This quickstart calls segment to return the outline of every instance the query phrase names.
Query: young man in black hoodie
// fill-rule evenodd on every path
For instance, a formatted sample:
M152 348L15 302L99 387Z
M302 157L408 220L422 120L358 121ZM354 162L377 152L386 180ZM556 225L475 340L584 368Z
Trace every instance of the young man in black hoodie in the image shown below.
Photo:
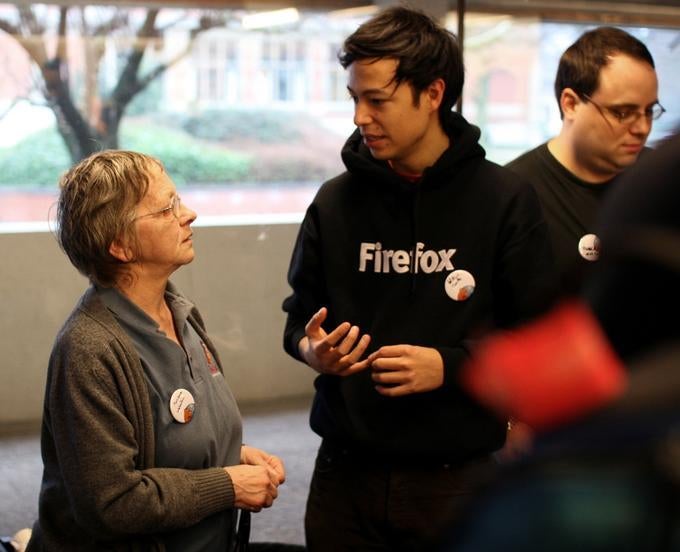
M466 499L495 470L491 454L504 445L506 425L475 403L456 383L456 371L468 355L466 343L490 329L510 326L540 311L552 282L550 244L536 194L507 170L487 161L478 140L480 131L451 110L463 88L464 69L456 37L422 12L401 7L388 8L359 27L345 42L339 60L348 71L348 89L354 103L356 129L341 151L347 171L324 184L308 209L297 239L288 276L293 292L282 304L288 315L284 338L285 351L319 372L310 426L323 438L313 475L305 520L307 544L310 550L422 550L457 514Z

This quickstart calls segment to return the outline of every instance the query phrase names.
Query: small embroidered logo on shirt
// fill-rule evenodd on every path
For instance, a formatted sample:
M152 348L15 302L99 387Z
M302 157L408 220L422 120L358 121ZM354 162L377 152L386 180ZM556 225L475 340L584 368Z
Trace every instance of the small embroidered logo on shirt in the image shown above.
M211 375L214 376L218 375L220 373L216 361L203 341L201 340L200 342L203 349L207 364Z

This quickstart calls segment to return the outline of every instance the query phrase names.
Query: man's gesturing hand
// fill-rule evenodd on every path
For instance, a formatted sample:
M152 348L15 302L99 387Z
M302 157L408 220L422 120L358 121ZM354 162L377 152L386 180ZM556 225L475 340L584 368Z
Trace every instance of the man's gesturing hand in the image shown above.
M370 337L367 333L359 337L360 333L358 326L353 326L348 322L344 322L328 333L321 327L327 316L327 309L323 307L311 317L305 328L305 336L300 340L299 347L300 354L307 364L320 373L344 376L352 374L364 369L368 366L366 360L360 361L370 342Z

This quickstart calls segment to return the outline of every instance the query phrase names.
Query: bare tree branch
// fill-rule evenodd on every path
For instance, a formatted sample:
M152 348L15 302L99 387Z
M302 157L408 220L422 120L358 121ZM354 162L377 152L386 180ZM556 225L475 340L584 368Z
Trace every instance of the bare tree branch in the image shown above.
M27 33L34 36L41 36L45 31L44 26L38 22L32 7L22 2L17 7L20 17L21 22L25 32L21 34Z
M8 34L13 36L15 38L20 35L20 29L16 26L5 20L0 19L0 29Z
M143 90L153 81L186 56L192 47L190 43L183 51L179 53L172 59L166 63L160 64L144 76L137 81L136 93L137 93Z
M125 10L99 10L93 14L104 13L108 16L96 25L90 23L84 8L80 7L80 17L77 21L81 28L81 45L85 62L83 86L76 89L69 81L69 25L77 22L68 16L73 11L67 6L44 8L49 16L59 9L56 29L57 43L52 56L46 46L51 45L43 24L37 17L38 12L25 2L16 4L19 23L15 24L9 19L0 19L0 30L10 34L21 45L35 65L34 77L42 80L38 87L56 117L57 126L74 162L102 147L118 147L118 135L120 122L130 101L190 52L193 41L200 32L224 24L224 17L212 14L201 17L196 27L189 32L189 44L166 62L158 64L142 75L142 64L147 48L162 35L164 30L186 20L181 17L159 28L158 21L159 8L148 9L141 25L130 43L125 45L127 53L120 73L111 91L101 91L100 67L110 43L106 37L127 26L129 17ZM77 103L73 98L76 93L83 94L83 100Z
M125 26L128 22L128 18L126 14L119 10L118 9L111 19L99 25L92 27L89 33L89 36L97 37L98 36L105 37L115 31Z
M185 48L177 54L170 60L157 66L143 77L139 79L137 92L141 91L149 85L152 81L156 79L170 68L180 61L190 53L193 47L193 43L197 35L207 30L224 25L224 18L220 17L210 17L206 16L201 18L197 27L191 30L191 39Z
M67 56L66 52L67 19L68 7L62 6L60 9L58 28L58 36L57 49L55 55L55 57L63 62L66 61Z
M138 31L134 41L124 69L112 94L113 101L118 105L123 106L127 105L138 89L138 83L137 76L142 59L149 39L156 36L155 22L159 11L158 9L149 9L145 21Z
M21 24L17 27L2 19L0 25L9 32L11 31L12 37L22 46L29 56L38 66L42 66L47 59L47 55L41 36L44 29L37 21L34 13L30 7L23 6L17 7Z

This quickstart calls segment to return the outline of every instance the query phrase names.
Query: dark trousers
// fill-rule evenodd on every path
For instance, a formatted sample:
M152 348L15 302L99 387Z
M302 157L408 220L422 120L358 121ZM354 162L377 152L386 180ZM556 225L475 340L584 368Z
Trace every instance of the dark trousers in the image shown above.
M319 450L311 483L305 518L305 526L307 547L311 552L417 551L433 549L439 539L458 519L472 495L493 478L496 472L496 463L490 456L463 464L434 464L405 465L379 460L329 445L325 441Z

